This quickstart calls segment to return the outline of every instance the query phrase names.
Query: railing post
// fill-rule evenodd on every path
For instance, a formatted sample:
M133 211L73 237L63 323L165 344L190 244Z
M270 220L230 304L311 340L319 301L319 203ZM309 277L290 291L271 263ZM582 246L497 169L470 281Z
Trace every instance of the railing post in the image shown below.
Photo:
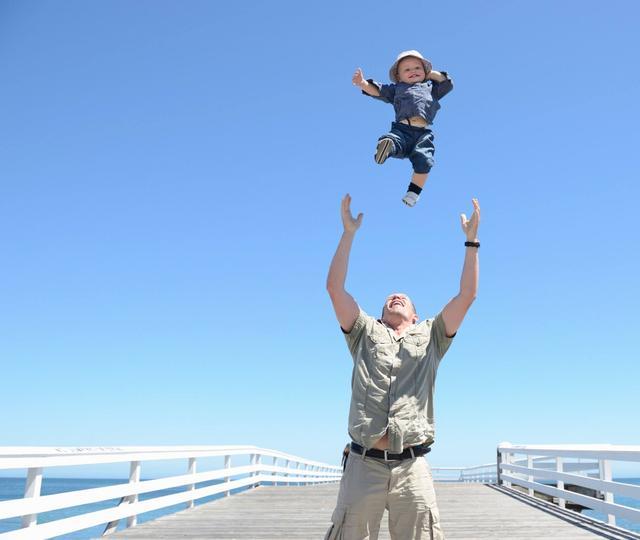
M273 467L275 467L277 463L277 458L275 457L272 458L272 463ZM273 471L272 474L272 476L276 476L277 472L275 471ZM274 486L277 486L277 481L275 481L273 482Z
M503 463L506 465L511 464L512 454L508 451L503 454ZM506 487L511 488L512 486L511 482L509 481L505 481L504 484Z
M533 459L532 455L527 455L527 468L532 470L533 466ZM532 497L534 496L534 490L532 487L528 487L528 495ZM534 478L533 474L528 474L527 477L528 482L533 482Z
M226 469L230 469L231 467L231 456L229 455L225 455L224 458L224 468ZM229 483L230 481L230 476L228 476L224 477L224 483ZM230 496L230 491L226 491L225 490L224 495L226 497Z
M498 446L496 453L496 475L497 485L501 485L502 483L501 476L501 472L502 454L499 447Z
M556 472L563 473L563 458L557 455L556 460ZM557 479L556 484L558 489L564 490L564 481L560 479ZM560 508L565 508L565 499L558 497L558 504Z
M254 454L254 464L257 466L261 465L261 457L263 457L259 454ZM260 482L258 481L251 486L255 488L259 486ZM253 476L259 476L260 472L261 471L256 471Z
M599 472L600 480L608 481L612 480L611 464L609 460L604 459L599 461ZM614 503L613 493L607 490L604 493L604 501L607 503ZM615 526L616 522L616 517L612 514L607 514L608 524Z
M29 468L28 471L25 488L25 498L37 498L41 496L42 475L43 469L39 467L34 468ZM22 527L25 528L35 526L37 523L37 514L30 514L22 517Z
M131 461L130 466L129 483L135 483L139 482L140 478L140 461ZM137 526L137 515L132 515L127 518L127 522L126 527L128 528ZM129 497L129 503L133 504L138 502L138 494L135 494Z
M288 470L289 472L290 461L288 458L285 463L285 468L286 466L287 471L284 476L287 477L289 477L290 476ZM288 482L285 482L287 486L289 486L291 485L290 481L286 481Z
M197 471L196 460L197 458L193 457L188 459L188 474L195 475ZM187 508L189 509L194 508L196 500L192 499L187 502ZM196 487L195 483L188 486L188 491L194 491Z

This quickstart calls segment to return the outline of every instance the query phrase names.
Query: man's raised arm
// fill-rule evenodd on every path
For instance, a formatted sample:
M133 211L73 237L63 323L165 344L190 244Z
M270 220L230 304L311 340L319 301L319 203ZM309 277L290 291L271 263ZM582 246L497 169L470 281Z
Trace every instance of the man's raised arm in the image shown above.
M356 232L361 225L363 214L359 214L356 220L352 217L350 206L351 198L348 193L341 201L341 213L344 229L343 233L330 266L327 278L327 290L330 296L339 324L344 331L350 332L359 314L359 307L353 298L344 288L348 267L349 257L353 240Z
M461 213L461 225L467 240L466 244L477 244L477 246L467 245L460 284L460 291L445 307L442 312L443 319L447 336L453 336L458 330L469 308L475 299L477 294L479 273L478 252L479 244L477 234L480 217L480 208L477 199L472 199L474 209L471 218L467 220L466 215Z

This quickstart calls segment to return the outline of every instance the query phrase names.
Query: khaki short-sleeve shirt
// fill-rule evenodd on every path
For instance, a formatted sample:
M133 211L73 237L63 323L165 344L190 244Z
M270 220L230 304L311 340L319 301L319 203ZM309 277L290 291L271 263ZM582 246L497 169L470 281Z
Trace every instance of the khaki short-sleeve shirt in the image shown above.
M430 444L434 439L434 414L433 401L436 372L441 360L451 344L452 337L447 337L441 312L433 319L425 320L409 328L403 336L398 336L384 324L361 310L351 331L344 334L354 361L352 379L352 393L349 417L349 433L353 440L366 448L371 448L387 431L390 452L399 453L405 447L423 443Z

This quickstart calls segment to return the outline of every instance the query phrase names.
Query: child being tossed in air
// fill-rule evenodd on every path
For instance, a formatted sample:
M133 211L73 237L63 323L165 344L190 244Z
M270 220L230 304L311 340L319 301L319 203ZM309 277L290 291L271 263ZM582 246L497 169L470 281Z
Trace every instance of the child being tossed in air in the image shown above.
M430 127L440 106L439 100L453 89L453 83L447 73L432 70L432 64L415 50L401 52L389 70L389 76L393 84L380 84L371 79L366 80L360 67L356 70L352 79L353 84L360 87L363 93L385 102L394 104L396 119L392 124L390 132L381 136L378 141L374 160L381 165L389 156L401 159L407 157L411 161L414 171L407 191L402 201L412 208L417 201L434 162L434 136Z

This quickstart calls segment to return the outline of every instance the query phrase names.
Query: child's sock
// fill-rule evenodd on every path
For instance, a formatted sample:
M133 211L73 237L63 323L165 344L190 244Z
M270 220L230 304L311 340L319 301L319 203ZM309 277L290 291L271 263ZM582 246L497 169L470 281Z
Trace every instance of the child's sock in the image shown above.
M412 182L411 182L408 187L407 193L405 195L402 200L404 203L411 207L415 205L419 198L422 188Z

